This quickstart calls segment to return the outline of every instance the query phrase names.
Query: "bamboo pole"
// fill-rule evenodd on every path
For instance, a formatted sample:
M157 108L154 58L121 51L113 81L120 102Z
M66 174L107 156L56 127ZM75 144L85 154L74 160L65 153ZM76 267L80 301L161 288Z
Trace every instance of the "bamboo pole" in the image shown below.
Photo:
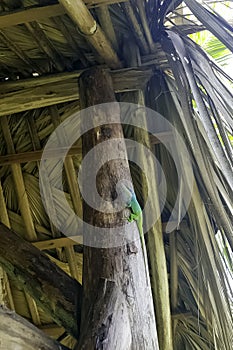
M8 307L9 309L9 306L11 310L15 310L15 307L13 298L9 282L8 276L5 271L1 268L1 273L3 282L6 289L5 302L6 300L6 302L2 304ZM10 228L10 221L8 216L6 204L5 200L1 183L1 180L0 182L0 222L1 222L6 226L9 228ZM0 293L1 295L1 291Z
M67 156L64 162L64 167L68 184L70 194L75 214L82 218L82 202L79 190L76 171L75 170L72 158L71 156ZM70 270L72 276L78 280L78 275L77 264L75 260L75 255L73 246L65 247L65 252L68 262ZM59 112L56 106L52 106L54 107L50 107L50 111L52 119L53 124L55 128L59 127L60 123L60 117ZM57 135L60 143L61 143L62 147L67 141L66 135L62 132L63 130L61 129L61 132Z
M138 44L140 48L142 54L148 54L150 50L149 51L149 47L145 39L144 34L138 22L137 18L131 5L130 2L126 2L121 5L122 6L129 21L131 28L132 26L133 33Z
M108 39L111 43L116 52L118 52L118 43L116 35L111 18L109 11L108 6L101 6L97 8L96 8L95 12L96 11L100 24Z
M155 50L155 44L152 37L148 23L148 20L146 15L145 6L144 6L146 1L144 0L136 0L136 4L138 8L142 24L147 42L149 46L150 50L150 52L154 52Z
M177 246L177 231L174 231L169 234L169 240L170 260L170 292L171 306L172 316L176 311L177 313L178 299L178 267ZM172 318L173 342L174 345L174 341L176 332L176 327L178 322L176 318Z
M36 325L41 325L41 323L39 313L35 301L25 292L24 294L28 305L33 322ZM0 183L0 221L9 228L10 228L10 223L4 198L2 188ZM2 271L3 281L6 288L7 296L9 300L9 306L5 305L9 307L13 310L15 310L15 307L13 298L10 286L8 277L5 271Z
M97 52L103 60L110 68L114 68L116 69L121 67L121 63L116 53L113 49L110 43L101 29L82 0L60 0L60 2L64 7L71 18L78 27L80 32L86 39L89 43Z
M18 203L19 207L23 220L25 224L26 232L26 236L29 241L37 240L37 237L29 204L25 186L24 183L21 167L19 164L12 164L11 169L16 189L18 199ZM15 153L13 141L11 136L9 127L7 117L3 117L0 121L3 133L7 146L8 152ZM33 299L25 292L25 295L32 318L35 323L39 325L41 324L39 313L36 305Z
M35 150L41 149L40 141L39 137L37 133L36 126L33 115L31 115L28 120L28 124L29 132L30 133L33 146ZM52 190L50 186L47 186L47 191L45 195L43 193L46 205L46 209L50 220L51 216L52 217L54 221L56 217L56 212L55 208L53 204L52 195ZM50 225L52 236L53 238L58 237L61 235L56 226L55 223L50 221ZM56 249L57 254L60 259L61 257L61 251L60 249ZM37 164L38 170L40 166L39 161L38 160ZM38 110L34 113L38 114ZM48 198L50 199L48 202Z
M27 239L33 241L37 240L37 236L35 230L30 208L26 191L23 178L21 167L19 164L11 164L11 169L16 189L18 201L19 208L23 218L25 224L26 232ZM15 153L13 141L11 136L7 118L7 116L0 118L0 123L7 146L8 153Z

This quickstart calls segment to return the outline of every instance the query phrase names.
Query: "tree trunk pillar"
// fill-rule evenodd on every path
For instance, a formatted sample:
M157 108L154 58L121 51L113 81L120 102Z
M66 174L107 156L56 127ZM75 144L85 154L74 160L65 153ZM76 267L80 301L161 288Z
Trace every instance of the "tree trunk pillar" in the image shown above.
M83 220L94 227L107 228L109 233L102 237L105 248L89 246L85 237L86 233L84 229L83 291L83 299L81 329L81 335L77 349L137 350L142 349L154 350L158 349L158 345L152 296L150 284L147 280L139 235L136 223L132 224L132 237L138 237L133 241L126 238L124 225L129 225L124 217L128 209L113 213L109 213L113 206L112 201L117 197L116 188L117 183L123 179L131 182L131 178L120 118L120 108L116 102L110 75L106 71L94 68L83 73L80 78L80 88L81 108L96 106L90 112L94 127L82 136L83 160L90 150L94 151L94 157L101 166L96 177L96 187L99 194L106 202L106 211L99 211L93 208L83 201ZM115 147L115 157L104 164L105 155L110 153L111 144L103 149L102 153L95 153L95 149L104 141L113 142L111 147ZM117 235L121 238L117 247L111 245L110 237L111 229L118 227ZM114 116L114 122L96 126L96 119L101 120L103 114ZM83 188L88 191L85 186L85 182L92 170L92 163L84 176ZM103 111L98 105L110 102L115 102L105 106ZM119 140L119 146L114 146L115 138ZM109 245L107 249L105 244L109 238ZM121 159L123 154L126 159Z

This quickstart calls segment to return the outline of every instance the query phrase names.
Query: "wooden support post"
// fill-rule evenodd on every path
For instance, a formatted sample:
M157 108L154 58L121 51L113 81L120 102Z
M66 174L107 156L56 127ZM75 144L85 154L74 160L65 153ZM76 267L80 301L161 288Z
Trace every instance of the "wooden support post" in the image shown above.
M105 212L99 212L90 207L84 202L83 212L84 220L92 226L104 227L108 229L109 234L98 236L100 247L102 242L105 248L90 247L85 237L88 232L84 230L84 263L83 282L84 286L81 331L81 336L77 349L105 348L118 350L127 349L158 349L157 337L151 290L149 283L147 283L142 250L136 223L132 225L132 237L139 237L135 242L126 241L124 226L118 226L125 223L125 210L115 213L108 213L113 207L111 201L116 195L116 183L121 179L131 180L120 120L120 112L119 107L116 103L106 108L104 113L100 108L98 117L103 114L114 116L115 124L108 123L91 130L83 136L83 156L96 146L107 140L119 139L119 147L115 147L115 157L101 167L96 178L96 185L101 197L107 200ZM107 72L97 69L93 69L84 73L80 79L81 104L85 107L115 101L114 92L110 76ZM110 237L111 227L119 228L117 235L119 242L118 247L111 247L111 241ZM105 151L101 152L96 160L100 164L104 163L105 156L109 150L107 146ZM87 176L93 165L91 164L85 175ZM91 116L93 123L96 117L93 112ZM85 180L82 185L85 192ZM110 245L106 248L107 241ZM94 152L94 157L98 156Z
M27 239L33 241L37 240L37 236L35 230L33 221L30 209L27 195L24 183L21 167L19 164L12 164L11 167L13 177L15 185L18 201L19 208L25 224L26 230L26 235ZM8 153L14 154L15 152L14 146L9 127L7 117L5 116L0 119L0 123L4 137L7 147Z
M173 314L178 311L177 310L178 300L178 271L177 250L177 231L174 231L169 234L169 238L170 258L170 288L171 302L171 306L172 314ZM172 322L173 336L174 338L176 333L176 328L178 321L177 319L173 318Z
M82 218L82 202L80 194L79 189L76 172L73 161L71 156L67 156L64 162L64 167L68 185L75 214ZM78 279L78 275L77 264L75 260L75 255L74 251L73 246L68 246L70 247L65 247L65 252L66 256L69 266L72 277ZM50 110L52 120L55 130L60 124L60 117L59 112L56 106L51 106L49 110ZM68 141L66 136L62 129L60 129L60 133L57 135L61 146L66 146Z
M30 243L25 241L7 227L0 223L0 264L10 277L16 280L21 287L34 299L39 307L45 312L58 324L66 329L68 333L76 337L78 336L78 323L76 317L76 309L77 311L77 319L80 315L81 291L82 289L80 284L70 277L63 271L53 263L51 262L49 258Z
M0 304L3 305L12 310L15 310L14 300L13 299L11 290L8 277L5 271L1 268L0 269L0 273L1 277L0 277L2 285L2 289L4 289L4 291L0 289L0 293L2 296L3 300L1 300ZM10 223L9 219L5 200L1 183L1 180L0 182L0 222L1 222L9 228L10 228Z
M160 209L158 199L158 190L156 185L152 186L149 194L147 193L148 181L152 181L156 184L156 172L154 167L152 158L148 156L146 158L143 152L138 151L137 157L142 165L140 173L140 179L142 186L142 191L141 196L145 204L148 194L153 200L153 208L150 215L154 215L159 218L152 228L149 231L147 235L147 243L151 274L151 281L153 293L159 342L160 350L172 350L172 334L170 305L166 261L163 239L162 225L160 218ZM134 133L134 140L140 144L144 145L147 149L151 149L151 140L147 131L146 112L140 106L145 106L143 91L139 90L138 91L122 94L121 102L126 102L133 103L139 107L140 119L144 129L135 128ZM149 173L149 179L145 178Z
M36 125L33 114L28 118L28 124L29 132L31 136L31 139L34 149L37 150L41 149L41 146L39 137L36 129ZM56 212L54 204L52 198L52 190L50 186L47 186L47 190L46 195L43 194L44 199L46 204L46 208L49 218L53 218L54 221L56 217ZM60 232L51 220L50 221L50 225L52 236L53 238L61 236ZM60 260L61 258L61 249L57 248L56 251L59 258ZM37 164L38 170L40 165L38 161ZM34 112L37 114L38 112L39 111ZM48 202L48 198L50 199ZM42 182L42 177L41 180Z
M174 231L169 234L170 252L170 273L171 299L171 303L172 313L178 312L177 311L178 291L178 271L177 252L177 233L178 232Z
M37 237L34 225L29 203L28 198L25 187L23 177L21 166L18 164L12 164L11 169L17 194L18 204L25 226L26 230L26 238L30 241L37 240ZM8 123L7 117L5 115L0 121L3 133L7 147L8 153L15 153L14 145L13 142ZM37 325L41 324L38 310L35 302L29 294L28 296L25 289L25 295L31 315L33 320Z

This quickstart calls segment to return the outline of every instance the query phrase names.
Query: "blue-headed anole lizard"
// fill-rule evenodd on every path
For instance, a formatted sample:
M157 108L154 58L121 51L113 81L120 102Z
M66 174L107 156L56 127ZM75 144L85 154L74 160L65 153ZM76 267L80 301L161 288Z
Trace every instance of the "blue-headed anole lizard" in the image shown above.
M131 208L132 212L128 218L127 218L129 222L136 221L138 229L140 235L140 239L143 253L144 261L145 266L146 278L148 278L147 274L147 270L146 249L143 231L143 219L142 210L139 203L133 190L124 184L123 185L122 183L123 189L126 193L128 198L129 198L126 203L127 207Z

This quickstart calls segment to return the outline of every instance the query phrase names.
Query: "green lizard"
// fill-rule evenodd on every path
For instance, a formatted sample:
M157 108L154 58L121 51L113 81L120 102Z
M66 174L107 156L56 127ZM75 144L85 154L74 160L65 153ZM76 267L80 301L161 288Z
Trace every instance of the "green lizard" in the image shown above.
M129 199L127 202L127 207L131 208L132 212L129 218L127 218L129 222L136 221L140 236L141 243L143 254L145 266L145 270L147 265L146 261L146 249L143 231L143 221L142 210L139 203L133 190L124 184L122 184L125 192L127 192L127 196ZM146 278L147 276L147 269L146 271Z

